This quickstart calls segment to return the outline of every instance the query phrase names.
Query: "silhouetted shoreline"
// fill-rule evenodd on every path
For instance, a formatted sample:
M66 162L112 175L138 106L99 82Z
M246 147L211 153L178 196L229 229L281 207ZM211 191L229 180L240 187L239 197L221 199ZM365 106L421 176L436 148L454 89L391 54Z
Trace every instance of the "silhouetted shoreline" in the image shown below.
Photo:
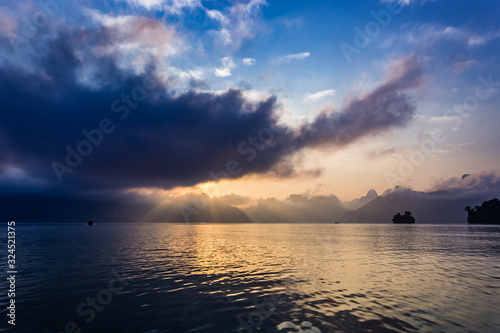
M475 208L467 207L465 209L468 213L467 223L472 224L500 224L500 200L496 198L491 200L483 202L482 206L476 206Z

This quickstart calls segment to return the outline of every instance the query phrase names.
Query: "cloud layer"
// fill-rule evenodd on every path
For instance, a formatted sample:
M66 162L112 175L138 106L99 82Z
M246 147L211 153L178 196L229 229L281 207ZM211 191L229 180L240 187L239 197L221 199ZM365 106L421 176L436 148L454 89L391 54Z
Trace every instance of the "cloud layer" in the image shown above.
M415 104L404 92L409 89L419 87L422 82L422 70L418 63L412 56L402 61L394 64L390 71L392 75L382 84L373 91L363 96L350 100L345 107L338 112L330 111L323 111L312 123L303 125L297 139L303 146L311 146L330 145L343 146L367 135L379 133L394 127L405 126L412 118L416 108Z
M4 109L0 117L0 132L4 148L0 163L4 173L15 167L30 176L51 182L57 180L51 167L55 161L67 166L67 156L72 150L77 151L82 140L89 140L88 135L104 121L112 132L104 135L98 147L94 147L73 172L65 172L64 178L75 185L104 188L125 188L139 186L171 187L191 185L211 180L209 173L227 169L228 162L237 161L243 170L233 177L240 177L250 173L263 173L282 167L288 158L301 149L323 145L344 146L362 137L407 124L411 119L416 106L404 92L419 85L422 73L417 62L411 57L397 64L398 75L389 79L371 93L351 100L338 112L324 112L313 121L292 129L279 124L279 104L274 96L256 103L248 101L239 90L231 89L223 93L200 93L193 91L179 95L170 93L167 80L159 78L156 69L158 65L153 56L144 67L148 72L142 74L122 68L119 61L128 53L116 47L112 52L88 53L85 59L79 57L78 44L84 37L87 42L95 39L99 45L117 45L113 39L124 39L105 25L101 29L76 31L62 34L48 45L48 51L39 59L36 72L29 72L20 68L0 68L0 96ZM152 23L136 19L127 21L133 26L128 29L151 29ZM93 73L85 83L81 82L81 72ZM225 69L230 69L233 62L228 58L223 61ZM145 84L148 80L155 83L154 89L145 89Z
M38 193L49 190L61 194L115 193L136 187L151 187L168 189L180 186L190 186L225 177L236 179L251 174L264 174L279 177L316 173L296 164L294 156L303 149L328 146L340 148L368 135L372 135L409 124L416 107L406 91L420 86L423 72L413 56L394 64L386 80L370 93L347 100L343 109L325 111L311 122L295 126L284 124L280 116L282 107L275 96L250 100L238 89L202 92L195 90L180 93L171 87L176 78L164 74L171 72L168 59L183 53L183 42L174 28L149 17L104 15L96 11L86 11L93 20L88 27L48 27L42 38L33 39L30 47L37 52L24 54L31 61L19 64L6 60L0 63L0 99L3 109L0 115L0 193ZM228 77L236 64L231 57L225 57L216 72L217 76ZM264 1L254 1L238 9L239 16L251 15ZM309 54L290 55L289 59L302 59ZM4 46L9 44L7 36L2 36L0 42ZM249 58L242 62L251 66L255 61Z

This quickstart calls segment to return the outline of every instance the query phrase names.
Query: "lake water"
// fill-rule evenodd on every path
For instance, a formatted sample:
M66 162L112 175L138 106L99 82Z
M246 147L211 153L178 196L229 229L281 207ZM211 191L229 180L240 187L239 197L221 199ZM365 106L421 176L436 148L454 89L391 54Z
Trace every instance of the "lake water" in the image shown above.
M7 291L3 282L1 293L1 332L203 332L456 332L500 332L500 227L486 226L327 224L101 224L91 227L78 224L17 224L16 229L17 280L16 285L16 328L9 328L6 322ZM1 231L2 258L0 268L6 276L6 224Z

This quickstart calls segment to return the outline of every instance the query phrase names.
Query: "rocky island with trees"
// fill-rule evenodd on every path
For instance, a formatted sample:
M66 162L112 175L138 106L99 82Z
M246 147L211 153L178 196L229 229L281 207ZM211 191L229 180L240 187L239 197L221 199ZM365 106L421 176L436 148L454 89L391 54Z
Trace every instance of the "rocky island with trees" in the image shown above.
M415 218L413 217L411 212L407 211L405 211L404 215L402 215L398 212L392 219L393 223L410 224L416 223L415 222Z
M472 224L500 224L500 200L496 198L489 201L483 202L481 206L475 206L475 208L467 207L465 209L468 213L467 223Z

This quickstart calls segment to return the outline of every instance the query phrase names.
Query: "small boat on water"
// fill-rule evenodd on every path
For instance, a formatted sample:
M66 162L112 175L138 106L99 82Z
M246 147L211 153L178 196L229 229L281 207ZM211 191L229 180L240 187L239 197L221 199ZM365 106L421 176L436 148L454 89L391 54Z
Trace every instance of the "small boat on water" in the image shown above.
M92 226L94 225L94 223L91 219L87 224L87 225Z

